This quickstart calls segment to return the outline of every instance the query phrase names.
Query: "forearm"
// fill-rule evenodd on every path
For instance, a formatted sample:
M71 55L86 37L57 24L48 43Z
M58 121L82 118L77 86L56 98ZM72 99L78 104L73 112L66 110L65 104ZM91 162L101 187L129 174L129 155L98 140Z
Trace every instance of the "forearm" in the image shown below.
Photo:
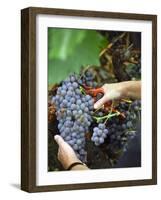
M123 82L119 83L122 84L122 89L124 99L125 98L140 99L141 99L141 81L125 81L127 82Z

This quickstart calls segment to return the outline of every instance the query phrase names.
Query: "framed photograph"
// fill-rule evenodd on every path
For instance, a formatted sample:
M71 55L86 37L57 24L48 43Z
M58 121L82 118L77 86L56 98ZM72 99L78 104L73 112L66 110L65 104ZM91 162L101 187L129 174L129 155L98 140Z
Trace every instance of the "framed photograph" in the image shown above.
M29 7L21 11L21 107L21 189L28 192L38 192L66 190L101 188L157 184L157 15L152 15L75 10Z

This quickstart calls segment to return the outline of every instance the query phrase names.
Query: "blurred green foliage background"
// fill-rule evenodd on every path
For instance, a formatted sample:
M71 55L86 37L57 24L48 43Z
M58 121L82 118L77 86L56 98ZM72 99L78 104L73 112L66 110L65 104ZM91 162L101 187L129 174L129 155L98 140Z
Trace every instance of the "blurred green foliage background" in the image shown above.
M48 84L51 85L59 82L66 78L69 74L74 72L79 73L82 66L93 65L99 65L99 54L101 50L107 46L107 39L104 37L98 32L94 30L84 30L74 29L54 28L48 28Z

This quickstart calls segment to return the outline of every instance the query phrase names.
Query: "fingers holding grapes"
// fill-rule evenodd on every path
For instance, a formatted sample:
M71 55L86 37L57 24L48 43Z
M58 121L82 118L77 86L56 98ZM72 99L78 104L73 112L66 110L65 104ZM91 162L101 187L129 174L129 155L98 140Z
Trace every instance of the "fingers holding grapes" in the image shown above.
M94 104L94 108L97 109L98 109L103 106L106 102L116 99L120 99L123 95L123 93L122 89L120 85L120 83L115 83L111 84L104 84L102 87L104 92L104 96Z
M74 151L70 145L66 142L64 140L61 136L57 135L56 134L54 138L59 147L58 152L58 159L61 163L63 165L64 169L67 169L72 163L80 161L77 157Z
M141 97L141 81L126 81L124 82L115 83L109 84L104 84L102 87L104 92L104 96L95 103L94 106L95 109L99 109L101 107L107 102L113 100L121 99L125 98L140 99Z

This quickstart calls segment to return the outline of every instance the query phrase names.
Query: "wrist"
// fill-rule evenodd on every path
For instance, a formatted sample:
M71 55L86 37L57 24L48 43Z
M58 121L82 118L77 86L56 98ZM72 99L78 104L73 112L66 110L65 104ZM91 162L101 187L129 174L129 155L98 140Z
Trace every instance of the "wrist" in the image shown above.
M85 170L89 169L86 164L80 161L81 162L75 162L70 165L67 170Z
M69 170L73 170L81 168L82 166L85 167L86 165L86 164L80 161L78 162L74 162L66 169Z
M75 158L67 162L67 164L63 167L66 169L67 169L74 163L78 163L76 162L81 163L81 161L77 158Z

